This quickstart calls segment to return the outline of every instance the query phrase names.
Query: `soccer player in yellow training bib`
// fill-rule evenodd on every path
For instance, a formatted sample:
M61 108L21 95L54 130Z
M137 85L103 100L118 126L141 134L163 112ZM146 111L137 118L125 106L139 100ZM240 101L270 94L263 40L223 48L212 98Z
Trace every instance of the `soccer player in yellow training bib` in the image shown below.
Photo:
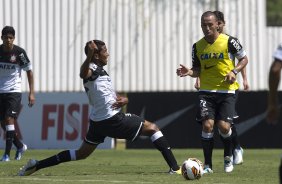
M233 165L238 165L243 163L243 148L241 147L239 139L237 133L237 129L235 125L237 120L240 118L235 109L235 111L233 117L233 123L231 127L232 131L232 135L233 159ZM217 16L219 26L218 28L218 32L221 33L226 34L224 30L225 24L224 14L220 11L217 10L212 12ZM246 91L250 90L249 89L249 84L247 79L246 68L245 66L240 72L243 80L243 89ZM197 90L199 90L200 86L200 80L198 76L196 79L195 85L194 85ZM235 91L236 99L236 103L238 98L239 93L239 89ZM199 110L196 119L197 122L201 123L201 121L197 121L202 118L198 118L199 116ZM222 139L222 136L219 137Z
M223 139L224 149L224 172L233 172L233 165L231 135L232 133L231 126L235 109L235 103L236 99L235 92L238 89L239 85L236 80L236 75L247 65L248 61L245 50L243 48L237 38L224 34L219 33L218 19L214 12L208 11L201 15L201 27L204 34L204 37L194 44L192 50L192 67L191 69L181 64L176 72L178 76L183 77L188 75L192 77L199 77L201 82L199 90L199 103L200 119L202 123L202 131L201 138L205 161L204 168L204 173L212 173L212 161L213 139L213 128L216 124ZM235 58L239 59L237 65L235 65Z

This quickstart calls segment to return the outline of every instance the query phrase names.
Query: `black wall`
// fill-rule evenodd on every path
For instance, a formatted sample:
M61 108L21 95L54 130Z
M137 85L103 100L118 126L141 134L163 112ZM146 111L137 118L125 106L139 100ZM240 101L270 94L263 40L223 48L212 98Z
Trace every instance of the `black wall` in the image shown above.
M157 92L155 93L128 93L129 103L127 107L127 112L133 113L145 117L146 120L153 122L159 125L163 133L166 137L173 148L201 148L201 143L200 139L201 133L201 125L195 122L195 113L196 115L198 101L197 92ZM266 90L261 92L240 92L236 108L239 115L236 126L240 136L239 137L241 144L244 148L282 148L282 114L279 121L279 122L276 126L268 125L265 120L265 115L267 100L267 94ZM153 147L150 139L141 137L134 142L127 142L126 144L127 148L151 148ZM218 148L222 148L222 144L216 130L215 147ZM282 93L279 93L280 98L282 102Z

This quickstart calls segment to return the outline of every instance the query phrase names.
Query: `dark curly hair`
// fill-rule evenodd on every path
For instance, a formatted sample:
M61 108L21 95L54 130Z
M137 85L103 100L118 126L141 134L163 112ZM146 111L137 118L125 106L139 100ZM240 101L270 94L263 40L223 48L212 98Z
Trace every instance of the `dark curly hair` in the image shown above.
M11 35L15 36L15 31L13 27L11 26L5 26L2 30L2 36L9 34L13 34Z
M96 54L97 53L101 51L102 50L102 46L106 45L105 44L103 41L99 40L93 40L89 41L88 41L85 46L84 49L84 51L87 57L88 51L88 44L92 41L94 41L94 42L98 48L99 49L95 49Z
M218 21L222 21L225 25L224 15L223 12L217 10L213 12L216 16L218 20Z

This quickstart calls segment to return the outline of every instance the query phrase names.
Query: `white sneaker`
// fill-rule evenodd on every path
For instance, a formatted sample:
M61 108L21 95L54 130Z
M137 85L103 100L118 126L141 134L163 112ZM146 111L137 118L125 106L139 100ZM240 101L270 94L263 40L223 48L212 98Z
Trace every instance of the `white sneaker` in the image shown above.
M10 157L6 154L4 154L1 160L1 161L6 162L10 161Z
M230 157L231 156L228 156L224 157L224 171L228 173L233 171L233 167L234 169L233 164L233 160L232 156Z
M30 175L36 171L37 169L36 170L36 166L38 162L39 161L32 159L30 159L27 163L26 165L21 168L20 169L20 170L18 174L20 176L26 176Z
M204 165L203 174L212 174L213 172L213 171L210 167L209 165Z
M23 154L27 149L27 145L23 144L23 147L22 148L17 150L15 156L15 160L20 160L21 159Z
M234 149L233 154L233 159L234 157L233 161L234 165L238 165L243 163L243 152L244 152L242 147Z

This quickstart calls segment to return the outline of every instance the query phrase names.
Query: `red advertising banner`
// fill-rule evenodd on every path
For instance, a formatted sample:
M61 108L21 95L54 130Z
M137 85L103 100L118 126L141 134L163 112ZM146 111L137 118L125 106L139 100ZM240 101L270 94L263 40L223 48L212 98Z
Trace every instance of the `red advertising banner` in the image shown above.
M88 104L88 100L84 92L79 93L36 93L36 104L31 108L28 107L27 93L23 93L22 100L22 106L20 114L16 124L16 129L20 137L29 148L40 149L74 149L80 146L88 129L88 116L91 109ZM109 149L114 147L114 140L111 138L107 138L104 143L97 148ZM0 131L0 148L5 148L5 135L2 129Z

